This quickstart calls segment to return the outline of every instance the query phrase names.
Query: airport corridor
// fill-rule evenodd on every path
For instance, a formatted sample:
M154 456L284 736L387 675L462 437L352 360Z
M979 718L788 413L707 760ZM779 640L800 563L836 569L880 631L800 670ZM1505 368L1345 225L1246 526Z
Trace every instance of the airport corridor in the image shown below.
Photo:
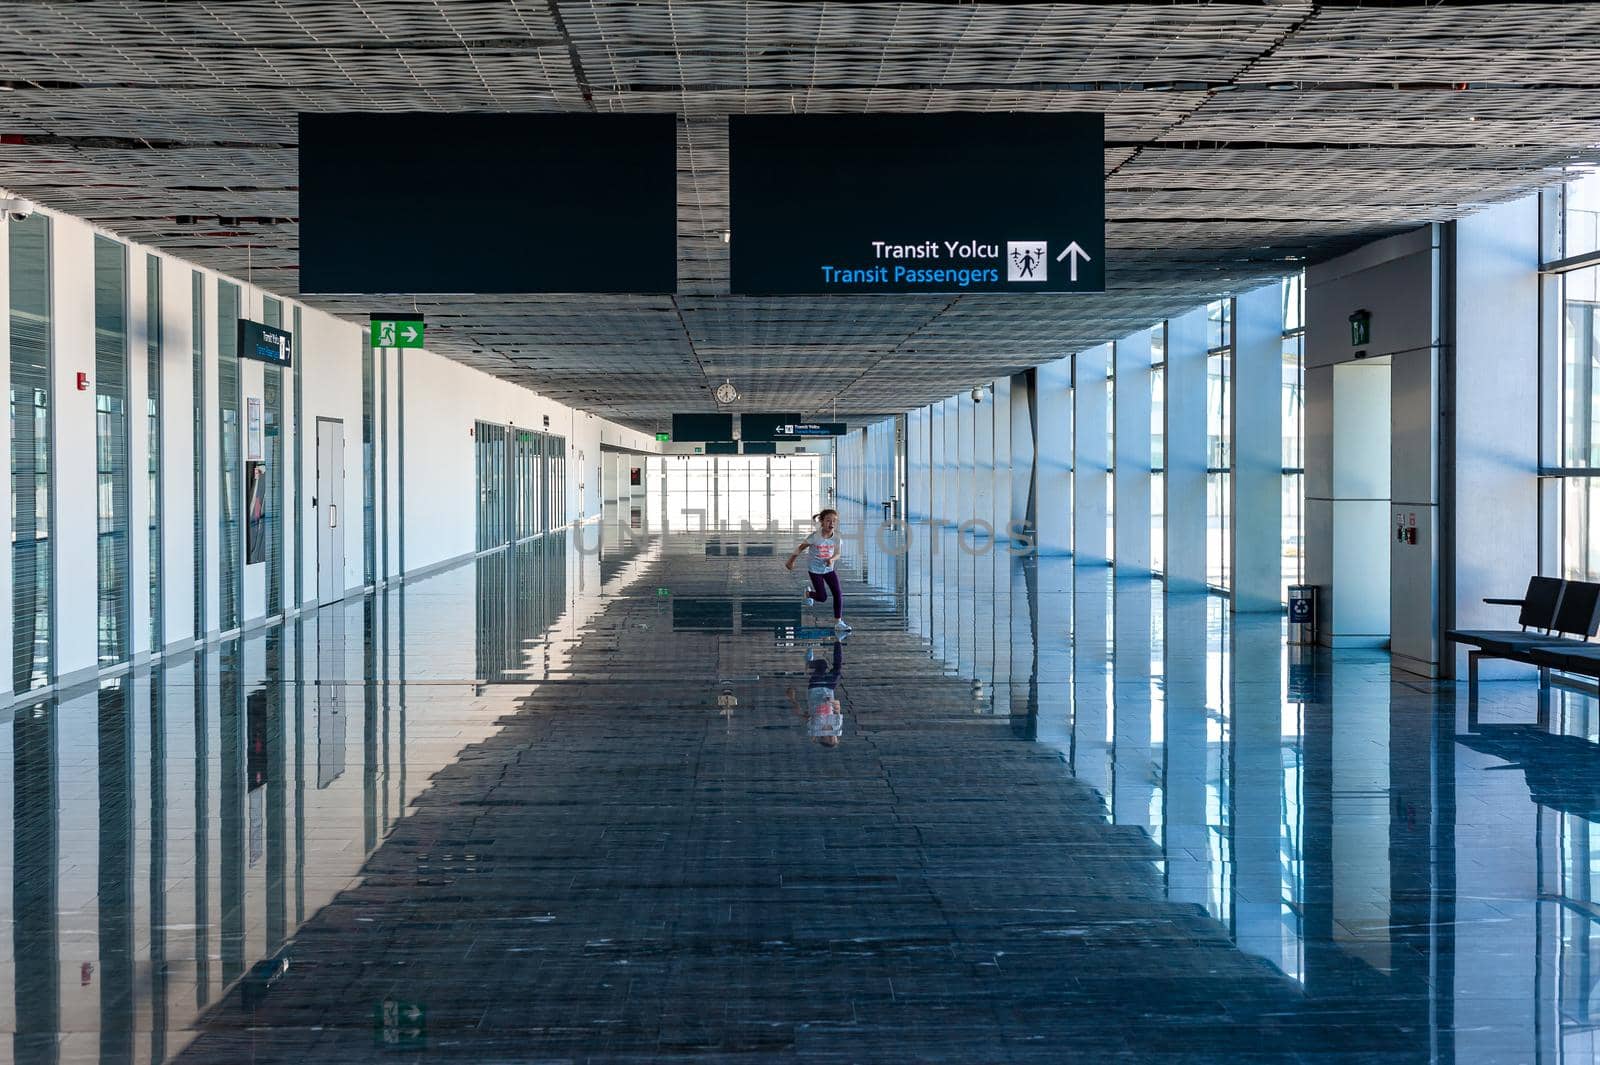
M802 575L781 568L795 535L778 530L658 534L616 521L530 541L297 624L224 644L220 654L132 675L86 699L42 702L10 723L16 770L3 820L13 839L17 951L0 968L22 995L12 1048L17 1060L361 1061L417 1050L428 1060L1371 1061L1523 1060L1530 1016L1571 991L1582 928L1550 891L1522 880L1577 845L1570 816L1596 776L1582 754L1530 725L1515 685L1490 685L1476 715L1390 675L1382 656L1285 648L1282 617L1230 618L1215 596L1180 596L1065 560L1017 558L921 525L877 532L853 512L843 568L848 638L837 640L829 610L801 607ZM1594 727L1594 700L1558 692L1563 733ZM1563 896L1587 892L1588 868L1562 860Z

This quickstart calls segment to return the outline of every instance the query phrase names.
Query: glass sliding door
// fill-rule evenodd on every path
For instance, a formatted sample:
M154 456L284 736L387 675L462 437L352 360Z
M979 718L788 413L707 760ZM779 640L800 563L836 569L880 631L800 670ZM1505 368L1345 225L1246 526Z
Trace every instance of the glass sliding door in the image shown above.
M129 500L130 482L129 451L127 310L127 257L124 245L97 235L94 241L94 298L95 334L98 663L103 667L127 662L130 652L130 603Z
M363 561L364 583L369 586L375 585L377 576L375 488L375 366L370 331L363 329L362 342L362 432L363 536L364 546Z
M206 440L207 410L205 388L204 320L205 316L205 289L203 272L196 270L191 273L192 413L193 496L194 500L192 524L193 550L192 582L193 597L194 639L202 642L206 635L206 561L207 527L205 518L206 502Z
M219 629L224 632L238 628L241 622L242 578L241 510L242 498L240 420L240 371L237 347L237 326L240 310L240 290L235 284L219 279L217 321L218 351L217 355L219 434Z
M266 540L266 616L273 617L283 614L282 600L283 550L282 544L284 479L282 466L283 452L281 431L283 407L282 367L267 364L263 369L263 431L262 454L266 467L266 511L264 525ZM266 325L281 329L283 316L281 301L267 296L264 300L264 321Z
M158 653L164 645L162 598L162 565L161 424L163 309L161 259L150 253L146 258L146 404L148 533L150 650Z
M12 552L13 638L13 691L18 694L49 684L53 671L52 474L50 220L42 214L9 225L10 378L13 532Z

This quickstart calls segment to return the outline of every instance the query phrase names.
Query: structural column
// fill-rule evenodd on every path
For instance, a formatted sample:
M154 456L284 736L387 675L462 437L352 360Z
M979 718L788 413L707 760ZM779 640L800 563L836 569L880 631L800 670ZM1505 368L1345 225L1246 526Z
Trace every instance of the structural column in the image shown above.
M1114 346L1115 367L1113 416L1115 460L1113 464L1114 525L1116 577L1148 577L1151 572L1151 336L1147 328L1117 341Z
M954 452L955 506L950 520L958 526L970 520L975 514L976 439L978 427L978 405L974 404L966 393L959 393L948 401L955 404L957 440Z
M1230 566L1233 612L1278 611L1282 603L1282 286L1275 282L1243 294L1235 299L1231 405L1232 441Z
M1206 401L1207 317L1203 306L1168 321L1164 392L1164 573L1167 592L1203 591L1206 586L1207 501L1206 484L1208 467Z
M0 479L0 602L6 606L0 610L0 707L11 701L13 688L13 621L15 606L13 600L14 584L12 572L13 552L11 453L11 432L0 434L0 469L6 472ZM11 224L0 218L0 395L10 395L10 338L11 334L10 279L9 273Z
M1076 354L1073 378L1073 465L1072 494L1075 561L1081 566L1109 563L1107 499L1110 474L1107 441L1109 421L1108 361L1111 355L1111 344L1103 344Z
M981 403L973 405L973 418L972 475L973 493L971 513L966 517L985 523L977 527L979 533L992 535L1003 529L1004 522L996 523L995 503L995 484L1003 469L997 461L996 436L996 407L993 394L986 387L982 392L983 398Z
M920 408L908 412L906 417L907 483L904 505L906 517L913 520L926 518L928 493L926 457L927 433L927 408Z
M996 541L1002 543L1009 539L1008 525L1012 518L1012 491L1015 472L1012 453L1011 396L1011 378L1001 378L994 382L991 407L992 429L992 447L990 487L990 515L994 525Z
M944 505L939 515L940 523L944 525L952 525L958 522L961 504L960 477L962 459L959 404L957 397L950 397L943 401L943 440L944 446L942 471L944 484L942 492Z
M1073 477L1072 430L1072 358L1068 357L1039 366L1036 371L1036 391L1035 514L1037 547L1040 554L1070 554L1072 550Z
M1010 408L1009 412L1010 438L1009 464L1011 471L1011 521L1028 522L1032 517L1036 447L1034 418L1036 398L1034 392L1036 385L1036 372L1025 372L1011 376L1009 384Z

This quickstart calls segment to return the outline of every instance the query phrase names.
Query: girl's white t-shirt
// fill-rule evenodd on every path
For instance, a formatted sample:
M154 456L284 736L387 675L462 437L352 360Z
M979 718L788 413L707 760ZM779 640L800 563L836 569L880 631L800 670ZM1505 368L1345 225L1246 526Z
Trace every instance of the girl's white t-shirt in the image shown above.
M835 561L838 557L841 541L837 534L829 538L818 531L808 536L805 542L812 547L809 553L808 569L810 573L825 574L833 571Z

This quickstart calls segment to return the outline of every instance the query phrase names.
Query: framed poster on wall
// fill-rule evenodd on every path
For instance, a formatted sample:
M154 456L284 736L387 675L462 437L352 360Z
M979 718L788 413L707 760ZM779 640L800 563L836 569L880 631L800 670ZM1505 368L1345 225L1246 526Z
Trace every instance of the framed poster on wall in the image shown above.
M262 414L262 400L258 397L247 397L247 448L246 459L250 461L261 461L263 457Z
M266 464L259 461L246 462L246 565L261 564L266 561Z

